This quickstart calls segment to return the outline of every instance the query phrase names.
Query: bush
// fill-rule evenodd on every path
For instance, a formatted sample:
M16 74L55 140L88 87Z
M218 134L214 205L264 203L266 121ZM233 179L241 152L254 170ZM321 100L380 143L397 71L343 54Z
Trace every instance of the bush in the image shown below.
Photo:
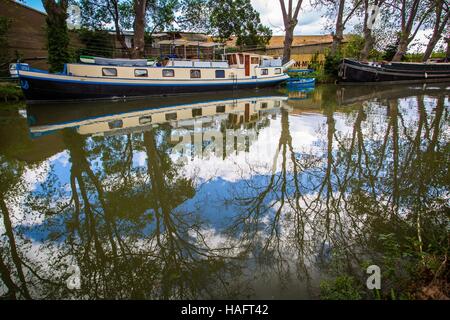
M8 30L10 25L10 20L5 17L0 17L0 76L4 77L9 76L9 64L11 60L8 44L7 37Z
M321 282L320 287L320 298L326 300L360 300L362 297L361 293L361 289L353 277L347 276L339 276L334 279L330 280L325 280Z
M324 74L331 78L336 79L338 78L339 66L341 64L342 60L343 59L341 54L339 53L333 56L328 54L327 54L325 58L324 69Z
M396 53L397 51L397 43L395 43L387 45L382 56L382 59L387 61L391 61Z
M22 91L19 86L15 83L0 83L0 101L8 102L9 101L18 101L22 99L23 99L23 95Z

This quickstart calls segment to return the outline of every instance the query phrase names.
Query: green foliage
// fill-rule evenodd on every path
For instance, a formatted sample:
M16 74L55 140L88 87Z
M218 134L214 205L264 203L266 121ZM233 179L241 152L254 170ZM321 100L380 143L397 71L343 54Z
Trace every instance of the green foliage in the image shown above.
M388 44L384 50L384 52L382 56L382 59L387 61L391 61L397 51L397 43L390 43L392 44Z
M47 37L48 57L48 61L50 65L50 72L59 72L63 70L64 64L70 61L69 42L68 28L67 27L66 19L67 13L62 14L55 12L49 11L46 19L47 29Z
M326 300L358 300L362 298L362 293L361 295L362 288L353 277L348 276L344 275L345 276L339 276L334 279L321 281L320 286L320 298Z
M236 45L240 46L265 46L270 40L272 33L269 28L261 24L259 14L252 6L250 0L220 0L216 1L210 1L209 4L213 7L210 18L210 26L213 32L220 41L227 41L232 35L237 37Z
M339 53L333 56L329 54L327 54L325 58L324 69L324 74L331 78L336 79L337 79L339 70L339 66L342 60L342 56L341 53Z
M365 41L363 37L359 35L352 35L351 37L350 35L348 42L344 44L342 51L343 55L344 56L350 58L358 58L362 49L364 48Z
M78 50L77 56L83 55L87 55L107 57L113 57L113 46L112 39L108 32L103 30L95 30L95 31L83 28L79 30L78 29L77 33L81 41L86 47Z
M11 60L7 38L8 28L9 30L10 25L10 21L8 18L4 17L0 17L0 76L9 76L9 64Z
M22 100L23 98L23 93L16 83L0 83L0 101L5 101L5 102Z

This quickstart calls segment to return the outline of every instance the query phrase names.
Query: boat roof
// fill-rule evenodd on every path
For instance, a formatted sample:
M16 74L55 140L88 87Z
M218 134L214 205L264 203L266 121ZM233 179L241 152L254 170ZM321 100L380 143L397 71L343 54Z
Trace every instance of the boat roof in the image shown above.
M182 39L176 39L174 40L163 40L158 42L159 45L166 45L185 46L190 46L209 47L222 46L223 44L222 43L212 42L192 41L190 41Z
M121 66L138 67L144 67L148 66L149 60L145 59L136 59L118 58L112 59L114 58L95 57L89 56L80 56L80 60L85 63L95 64L98 65Z
M273 56L263 55L257 53L249 52L231 52L229 53L224 54L226 55L241 54L245 54L255 56L261 57L263 59L276 59Z

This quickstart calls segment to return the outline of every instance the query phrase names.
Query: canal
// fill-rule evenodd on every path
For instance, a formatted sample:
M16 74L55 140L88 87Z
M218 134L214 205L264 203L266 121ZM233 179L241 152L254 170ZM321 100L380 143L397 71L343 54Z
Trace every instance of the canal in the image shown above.
M312 89L284 89L153 98L144 100L44 105L0 104L0 272L0 296L20 298L91 298L186 299L207 298L306 299L323 297L324 291L333 294L332 281L336 278L354 298L374 298L366 287L367 265L378 265L382 272L382 290L399 289L397 284L411 281L408 271L414 254L440 250L448 237L450 144L449 112L450 108L450 85L371 86L346 86L322 85Z

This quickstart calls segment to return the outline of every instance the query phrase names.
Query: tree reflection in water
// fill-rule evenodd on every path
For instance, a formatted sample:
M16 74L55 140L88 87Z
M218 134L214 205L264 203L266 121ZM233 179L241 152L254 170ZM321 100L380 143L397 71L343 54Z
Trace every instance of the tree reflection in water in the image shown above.
M392 273L398 273L391 263L403 263L404 259L394 261L386 248L385 239L396 245L388 247L407 254L411 242L420 253L428 252L431 245L446 243L448 218L449 152L448 122L449 98L444 91L415 91L363 92L333 87L317 88L310 99L285 101L274 117L260 116L255 126L228 123L232 117L224 118L219 127L247 130L259 128L253 144L227 158L210 156L185 163L176 162L172 156L171 126L146 127L143 131L109 136L83 136L71 128L55 133L65 150L36 161L26 159L27 148L36 143L24 134L23 118L14 113L2 118L7 120L1 132L0 206L1 210L0 293L4 298L116 298L163 299L257 297L261 284L267 283L269 293L276 297L285 289L285 297L314 297L318 295L318 281L337 274L350 274L365 284L365 264L378 264ZM69 265L80 267L81 290L68 290L66 283ZM276 145L268 145L274 152L268 155L255 154L257 145L266 146L264 131L275 134ZM198 174L225 163L235 179L231 181L217 171ZM212 196L214 181L223 182L219 197ZM223 219L220 209L213 220L206 212L212 208L224 208ZM6 142L9 135L22 137L20 141ZM55 159L67 158L67 163L61 167ZM311 141L302 141L306 133L311 136ZM387 291L394 284L385 283Z

